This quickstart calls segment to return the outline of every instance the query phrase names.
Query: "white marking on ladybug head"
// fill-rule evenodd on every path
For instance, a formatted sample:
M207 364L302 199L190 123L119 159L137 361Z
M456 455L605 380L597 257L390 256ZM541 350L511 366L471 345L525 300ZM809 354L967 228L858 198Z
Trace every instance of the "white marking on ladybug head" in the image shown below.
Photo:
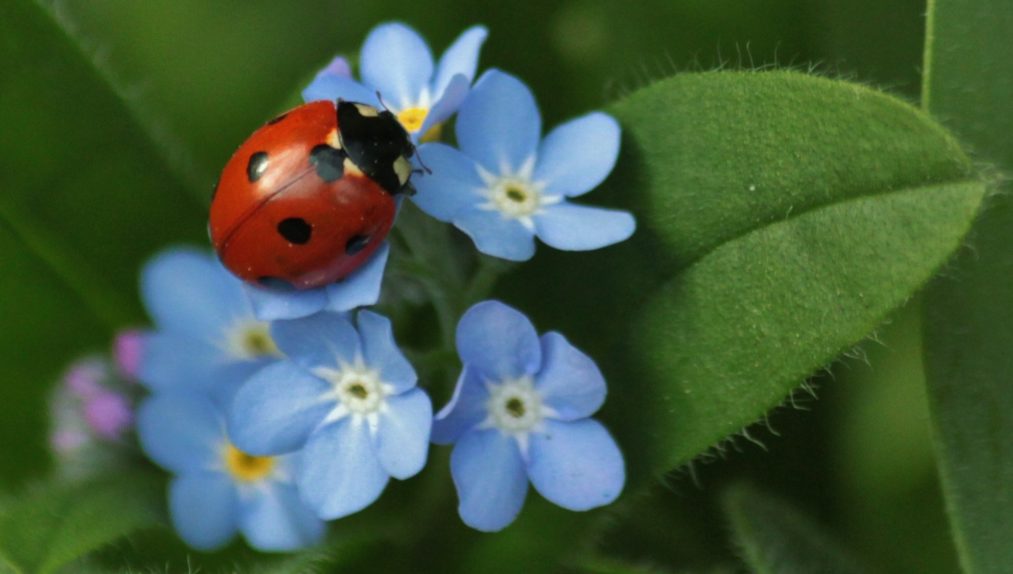
M331 147L337 149L341 149L342 147L339 134L336 128L330 131L327 136L325 142Z
M350 174L360 176L364 176L364 172L349 158L346 157L343 162L344 172L346 174Z
M375 107L366 104L362 104L356 103L355 106L359 113L363 117L377 117L379 114L379 110Z
M403 186L406 184L412 172L412 166L409 160L404 156L400 156L395 161L393 165L394 172L398 178L399 184Z

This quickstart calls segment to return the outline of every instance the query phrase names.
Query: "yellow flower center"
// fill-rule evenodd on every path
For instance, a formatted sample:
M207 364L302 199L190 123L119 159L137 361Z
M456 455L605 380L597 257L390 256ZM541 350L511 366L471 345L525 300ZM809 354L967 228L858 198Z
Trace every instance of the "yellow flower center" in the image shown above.
M397 118L402 125L408 132L413 133L417 132L422 126L429 112L428 108L418 107L404 109L397 114Z
M429 112L428 108L421 107L405 108L397 114L397 119L409 133L416 133L421 129ZM442 124L436 124L429 129L419 140L423 143L437 141L441 138L442 132Z
M250 455L238 449L230 443L225 447L224 458L226 468L231 476L237 481L248 482L258 481L270 474L275 465L275 457Z

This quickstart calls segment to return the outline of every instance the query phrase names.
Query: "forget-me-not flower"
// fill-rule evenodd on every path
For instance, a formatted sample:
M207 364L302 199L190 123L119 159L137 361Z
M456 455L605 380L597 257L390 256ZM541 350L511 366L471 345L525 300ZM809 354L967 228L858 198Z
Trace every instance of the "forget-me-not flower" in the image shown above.
M620 129L614 118L596 111L561 125L541 140L541 116L531 91L519 79L498 70L489 70L480 78L459 111L455 125L459 150L440 143L423 144L418 152L432 172L413 181L418 193L412 198L422 210L441 221L450 222L471 237L481 253L519 262L531 258L535 252L534 235L550 246L563 250L592 250L620 242L633 235L636 221L629 212L578 205L567 200L589 192L606 178L616 163L620 144Z
M418 473L425 466L433 412L428 395L416 387L417 375L396 345L389 319L368 311L359 311L356 328L345 314L321 313L304 319L273 322L270 334L288 358L256 373L237 393L228 414L229 433L238 446L251 454L272 455L303 449L297 481L303 500L323 518L333 519L359 511L377 499L391 477L404 480Z
M459 497L459 513L466 524L482 531L497 531L512 523L522 508L530 482L543 497L566 509L581 511L609 504L620 494L625 482L624 462L617 445L605 427L590 417L601 407L607 393L604 378L592 359L571 345L560 333L549 332L539 337L530 321L520 312L498 301L485 301L472 306L460 320L456 336L457 348L464 366L451 402L437 414L433 430L433 443L454 445L450 466Z
M252 456L236 448L226 437L224 416L217 406L202 395L184 390L160 392L144 402L138 411L138 433L142 448L151 459L174 475L169 485L169 507L173 524L182 539L194 548L209 550L224 546L239 530L253 548L266 551L288 551L315 544L323 537L324 525L300 500L293 482L293 472L297 455L278 457Z
M280 356L268 330L268 323L256 318L239 280L208 253L188 248L175 248L161 252L146 264L141 273L141 296L155 326L154 330L144 334L139 344L141 351L137 378L150 389L157 392L184 387L206 392L224 405L239 385L255 371Z
M379 300L383 278L390 251L390 244L385 241L370 258L351 274L338 282L312 289L298 290L288 285L265 287L244 283L243 286L252 305L254 316L263 321L270 321L282 319L294 319L308 316L321 311L345 312L359 307L373 305Z
M389 108L416 142L427 135L431 138L437 137L440 125L453 114L465 99L476 73L480 49L487 36L487 29L477 25L462 33L435 64L431 51L422 37L408 26L398 23L387 23L375 27L368 36L360 52L360 83L351 78L343 58L338 58L322 71L303 92L304 101L344 99Z

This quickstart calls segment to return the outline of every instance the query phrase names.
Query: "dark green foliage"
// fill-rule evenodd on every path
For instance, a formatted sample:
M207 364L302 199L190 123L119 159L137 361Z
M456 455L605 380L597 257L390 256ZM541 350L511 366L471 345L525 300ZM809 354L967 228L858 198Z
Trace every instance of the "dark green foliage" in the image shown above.
M935 283L926 298L926 364L940 470L955 540L966 573L1007 572L1013 563L1013 499L1008 494L1013 483L1013 299L1013 204L1008 183L986 208L976 226L970 249L964 250L944 278ZM930 4L924 106L964 139L982 161L992 162L1009 174L1013 168L1013 60L1008 56L1013 20L1013 4L1004 0L936 0Z
M44 464L43 393L67 361L85 350L106 344L114 328L142 322L135 275L142 261L165 242L182 239L198 240L203 237L204 212L143 126L133 119L131 108L112 88L85 53L65 33L47 11L31 0L11 0L0 5L0 60L5 64L0 79L0 115L3 125L0 152L5 168L0 170L0 314L4 323L0 369L4 401L15 414L0 421L0 444L15 444L0 459L3 478L8 481L26 476Z
M111 542L140 529L152 527L163 521L160 509L163 493L162 482L150 475L129 473L113 478L104 478L71 485L53 483L35 487L15 501L9 501L0 508L0 563L6 562L12 572L20 574L48 574Z
M754 574L856 574L867 571L864 567L816 524L782 501L747 485L738 485L725 492L724 505L734 539L745 562Z

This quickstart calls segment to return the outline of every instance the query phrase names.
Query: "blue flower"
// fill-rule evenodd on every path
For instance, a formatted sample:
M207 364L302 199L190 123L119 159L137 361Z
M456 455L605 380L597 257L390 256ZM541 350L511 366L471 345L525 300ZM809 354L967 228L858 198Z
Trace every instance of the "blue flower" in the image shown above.
M373 28L361 49L360 60L361 83L353 80L347 72L347 64L340 58L323 70L303 92L304 101L341 99L389 107L415 141L428 134L431 139L438 137L439 126L455 112L467 95L476 71L480 49L487 36L487 30L481 26L470 27L449 47L435 66L429 47L416 31L400 23L386 23Z
M635 230L635 220L629 212L588 207L571 203L566 199L583 195L601 183L613 169L619 152L620 130L616 120L600 112L591 113L561 125L540 142L541 120L532 92L516 78L497 70L490 70L481 77L458 113L456 131L460 151L438 142L420 146L419 155L433 172L414 181L418 194L412 198L423 211L440 220L453 224L471 237L481 252L508 260L529 260L535 252L534 235L556 249L581 251L599 248L626 240Z
M253 548L266 551L289 551L317 543L323 537L324 525L300 500L292 479L297 461L294 456L276 457L251 456L235 447L226 437L224 416L216 405L201 395L184 391L170 391L154 395L143 403L138 414L138 432L141 445L146 454L159 465L174 474L169 486L169 504L172 521L181 538L194 548L209 550L224 546L239 530Z
M417 474L425 465L433 412L428 396L416 386L416 373L395 344L389 319L368 311L359 311L357 318L358 330L343 314L321 313L304 319L272 323L271 334L289 359L269 366L255 374L236 395L228 416L229 434L240 448L255 455L279 454L303 449L297 484L306 503L324 519L338 518L362 510L378 498L390 478L405 479Z
M528 480L545 499L569 510L582 511L609 504L620 494L625 482L624 460L608 430L590 416L600 408L606 396L605 380L592 359L571 345L560 333L550 332L539 337L530 321L522 313L497 301L485 301L472 306L459 321L456 337L458 352L465 365L450 403L437 414L433 430L433 443L455 444L451 458L451 470L459 497L459 513L466 524L481 531L496 531L506 527L518 516L526 497Z
M254 316L263 321L270 321L282 319L294 319L308 316L321 311L346 312L361 306L368 306L377 302L379 298L385 269L390 250L389 243L384 242L370 258L352 274L335 283L314 289L298 290L287 285L269 288L244 283L243 286L252 305Z
M269 334L267 323L257 319L239 281L208 253L187 248L175 248L161 252L146 264L141 274L141 297L155 325L154 330L144 334L140 344L141 354L137 377L152 391L187 388L208 394L224 404L239 385L252 373L280 356Z

